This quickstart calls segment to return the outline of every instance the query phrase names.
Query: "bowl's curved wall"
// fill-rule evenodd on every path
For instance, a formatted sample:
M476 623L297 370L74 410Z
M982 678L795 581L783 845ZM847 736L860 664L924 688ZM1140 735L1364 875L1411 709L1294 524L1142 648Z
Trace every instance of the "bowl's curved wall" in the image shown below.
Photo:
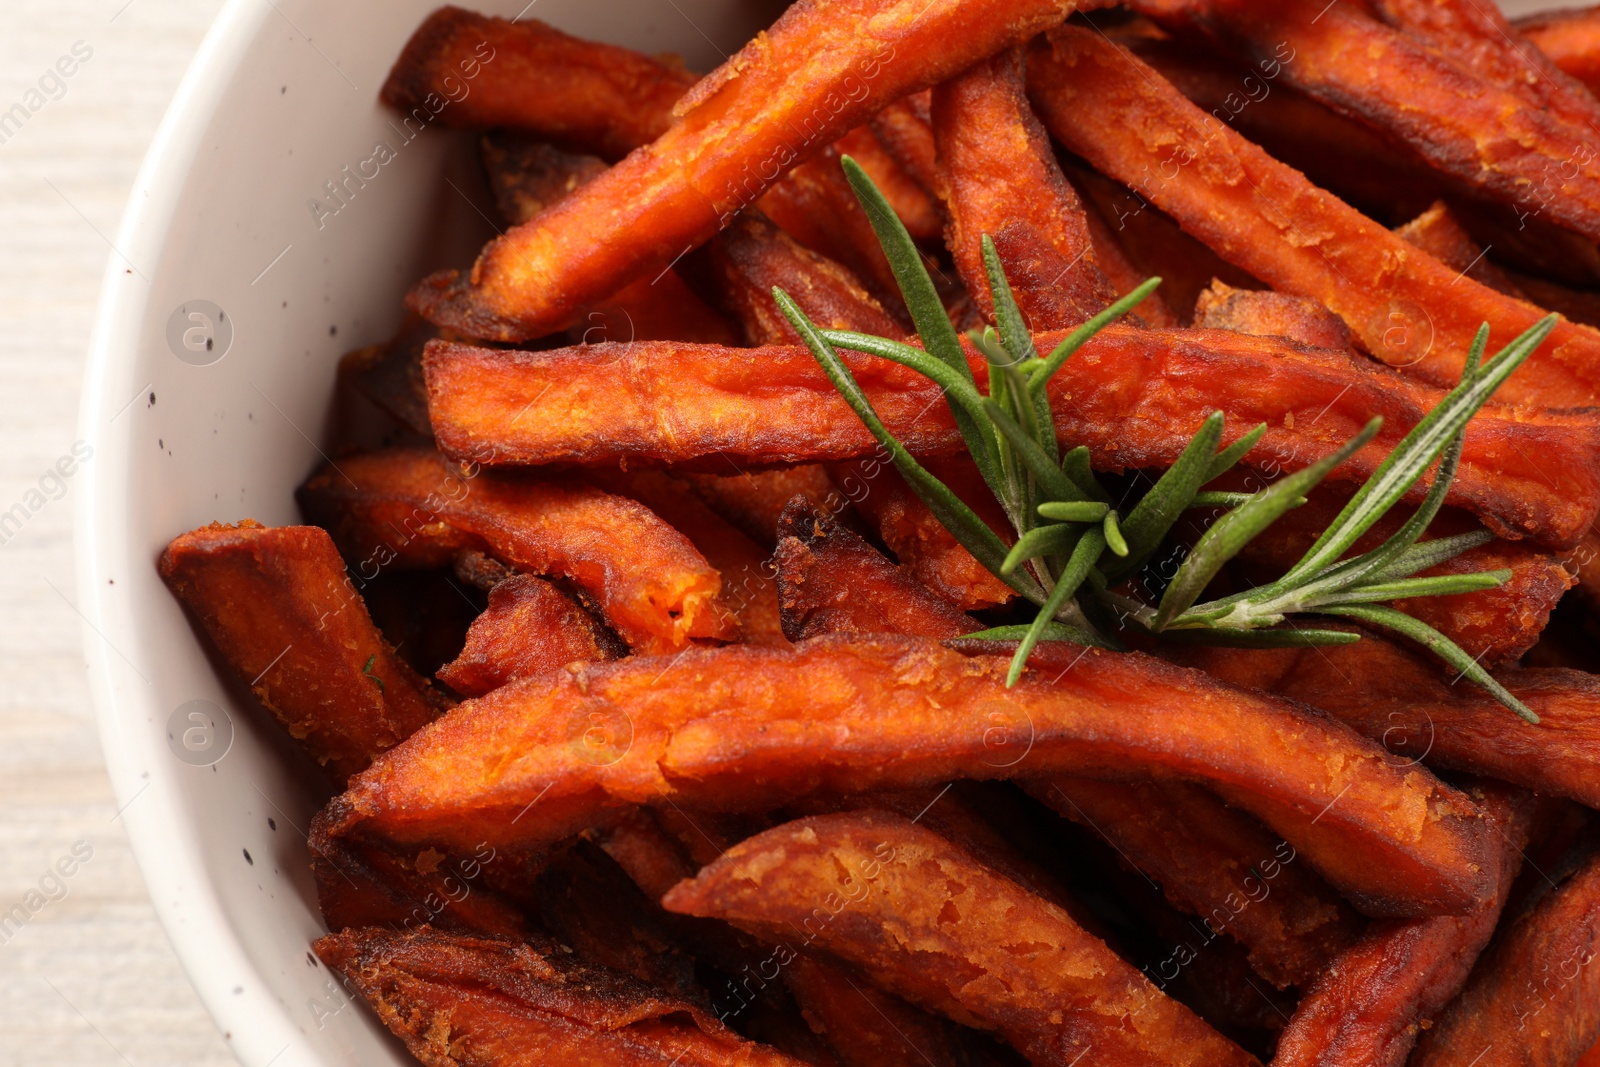
M366 1009L354 1006L307 949L322 931L308 874L304 832L322 797L282 740L224 685L180 610L157 578L153 562L171 536L213 520L298 521L291 491L318 460L337 358L352 347L380 341L397 325L406 288L430 268L465 264L489 232L478 205L487 206L470 136L432 127L415 137L376 102L378 87L409 33L435 4L426 0L238 0L225 9L182 86L139 176L107 275L86 382L81 435L91 444L90 487L77 516L78 586L90 674L107 760L125 824L159 913L194 983L242 1062L255 1067L410 1062ZM509 0L472 5L508 16L538 17L572 32L658 52L677 52L698 69L710 69L774 16L773 3L754 0ZM224 708L234 733L225 755L183 749L183 732L195 726L177 709L196 699Z

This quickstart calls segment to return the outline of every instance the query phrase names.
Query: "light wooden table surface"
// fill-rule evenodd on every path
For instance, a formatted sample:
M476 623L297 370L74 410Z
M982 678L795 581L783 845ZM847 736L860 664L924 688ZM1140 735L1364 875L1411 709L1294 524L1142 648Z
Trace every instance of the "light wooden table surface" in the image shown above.
M224 1065L234 1062L189 985L155 917L116 815L85 685L74 597L70 532L76 486L69 481L0 550L0 916L41 888L55 898L16 933L0 926L0 1067ZM0 114L19 104L41 104L19 131L0 127L0 501L0 513L22 500L74 441L82 369L101 277L138 165L163 113L222 0L0 0ZM91 857L58 889L49 872L75 848ZM93 54L59 84L47 73L75 47Z

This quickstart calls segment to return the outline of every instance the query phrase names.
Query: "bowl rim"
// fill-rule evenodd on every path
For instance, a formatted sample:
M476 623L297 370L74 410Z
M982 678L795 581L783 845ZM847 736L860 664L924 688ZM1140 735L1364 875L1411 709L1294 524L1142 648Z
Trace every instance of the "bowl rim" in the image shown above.
M196 837L170 831L184 823L176 791L166 787L161 737L147 723L162 721L153 693L107 638L137 624L137 607L123 587L111 583L131 562L124 521L131 419L119 428L113 420L133 392L141 330L150 322L152 288L126 265L158 263L174 230L184 179L197 159L234 73L275 9L272 0L227 0L204 36L167 109L137 173L104 275L85 368L77 431L105 460L89 465L86 490L76 499L73 529L76 591L90 695L117 810L158 918L188 978L234 1057L247 1067L281 1067L322 1064L233 929L206 869Z

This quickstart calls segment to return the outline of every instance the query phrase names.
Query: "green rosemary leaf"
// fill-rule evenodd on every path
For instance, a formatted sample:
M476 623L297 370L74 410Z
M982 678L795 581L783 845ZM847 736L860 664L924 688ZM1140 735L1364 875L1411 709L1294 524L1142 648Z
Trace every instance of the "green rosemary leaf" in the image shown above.
M1056 439L1050 402L1046 391L1028 388L1022 383L1021 368L1039 361L1030 330L1012 291L992 239L987 233L981 237L982 255L1000 337L1009 361L1008 366L1015 378L1013 388L1016 393L1016 406L1021 409L1025 397L1030 401L1034 435L1042 450L1054 461L1059 460L1059 447Z
M953 408L959 405L968 415L966 422L958 421L958 428L987 482L994 487L988 472L994 468L997 443L982 407L981 395L970 380L970 373L964 378L924 349L899 341L851 331L823 330L819 335L830 345L884 358L917 371L941 387ZM968 437L968 425L974 430L973 436Z
M1162 597L1152 628L1160 632L1190 608L1224 565L1253 538L1288 510L1333 469L1371 440L1383 423L1381 417L1374 417L1360 433L1335 452L1296 473L1285 476L1252 497L1250 501L1220 518L1210 527L1178 570Z
M1103 520L1102 532L1108 548L1118 557L1127 557L1129 553L1129 547L1121 529L1118 517L1118 513L1114 510L1109 510Z
M1108 580L1115 580L1141 566L1155 550L1209 477L1208 471L1223 431L1225 416L1219 410L1208 417L1173 466L1163 474L1121 523L1128 550L1123 560L1109 564L1104 572Z
M1265 434L1268 427L1262 422L1243 435L1240 439L1217 454L1212 461L1202 484L1208 483L1235 466Z
M1064 554L1070 551L1082 534L1084 528L1078 525L1056 524L1032 529L1023 534L1013 546L1002 564L1002 573L1009 574L1022 564L1041 557Z
M1241 492L1205 491L1196 494L1188 508L1235 508L1247 502L1256 494ZM1308 501L1303 496L1295 506L1301 506Z
M989 397L983 397L983 409L1022 462L1038 481L1047 498L1070 500L1081 498L1081 494L1075 484L1019 425L1003 407Z
M1474 377L1479 373L1483 354L1486 348L1490 333L1488 322L1483 322L1479 328L1465 358L1462 380L1466 381Z
M1397 581L1366 583L1317 599L1306 607L1306 611L1318 611L1329 605L1370 603L1381 603L1413 597L1453 595L1495 588L1511 578L1512 571L1505 569L1498 570L1402 579Z
M1226 629L1199 629L1167 630L1162 635L1164 640L1217 647L1260 648L1282 648L1353 644L1360 640L1360 634L1344 631L1307 628L1258 629L1252 630L1230 628Z
M987 233L981 237L981 253L994 306L996 325L1004 347L1014 364L1020 364L1037 357L1030 331L1012 291L992 239Z
M955 371L968 384L977 387L957 332L951 322L918 250L904 225L870 177L850 156L843 156L840 161L845 175L870 222L894 274L919 336L928 352ZM994 458L987 448L972 448L973 442L978 439L981 423L964 410L951 405L958 426L986 480L992 485Z
M1372 577L1379 580L1392 580L1409 576L1447 561L1471 549L1494 540L1494 535L1485 528L1467 533L1420 542L1410 547Z
M1098 501L1051 501L1039 504L1036 512L1042 517L1063 522L1101 522L1110 509L1108 504Z
M1161 282L1162 278L1152 277L1107 308L1076 328L1045 358L1044 363L1030 378L1030 388L1043 393L1049 381L1078 349L1107 325L1124 315L1153 292Z
M1490 363L1456 387L1406 435L1297 564L1283 578L1290 583L1316 573L1335 561L1401 498L1443 452L1504 380L1531 355L1559 319L1553 314L1541 320L1500 352Z
M1092 647L1108 647L1100 637L1086 629L1057 621L1049 621L1044 625L1039 640L1064 641ZM961 636L960 640L1014 641L1023 639L1032 628L1032 624L1018 624L997 627Z
M1375 605L1329 607L1321 613L1346 617L1400 634L1424 646L1451 666L1457 668L1463 676L1487 690L1504 705L1532 724L1539 724L1540 718L1500 684L1474 659L1447 637L1432 627L1393 608Z
M794 327L826 375L880 444L888 451L896 468L939 521L981 563L1019 593L1036 603L1042 603L1045 598L1043 589L1026 575L1000 575L1000 567L1007 553L1007 546L970 508L936 478L919 464L883 424L864 392L832 346L792 299L780 289L774 288L774 297L780 310Z
M1099 483L1092 470L1090 463L1090 451L1087 446L1080 445L1070 450L1062 457L1061 466L1062 471L1078 491L1078 498L1098 500L1109 504L1113 502L1112 498Z
M1020 676L1033 649L1056 614L1076 592L1090 573L1106 545L1105 537L1097 527L1089 527L1075 546L1064 569L1056 584L1022 639L1012 659L1006 682L1008 688L1014 685Z

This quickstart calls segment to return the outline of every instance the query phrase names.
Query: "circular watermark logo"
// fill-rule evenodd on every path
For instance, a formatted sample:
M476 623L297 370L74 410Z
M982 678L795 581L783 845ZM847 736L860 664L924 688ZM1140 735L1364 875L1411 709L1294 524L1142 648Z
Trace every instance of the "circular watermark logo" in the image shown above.
M582 708L576 710L569 722L569 746L578 759L594 766L605 766L616 763L628 753L633 740L633 724L631 719L621 708L607 707L602 709Z
M181 360L194 366L206 366L221 360L231 346L233 338L233 323L220 306L208 300L190 300L176 308L169 317L166 329L167 342L174 355Z
M982 743L986 753L983 763L995 768L1009 768L1021 762L1031 750L1035 738L1034 722L1024 709L1005 703L992 703L984 709L981 720L983 728Z
M196 767L210 766L220 761L230 750L234 735L234 728L230 717L220 706L210 701L197 699L182 704L170 714L167 725L167 737L169 748L180 761Z
M1433 321L1427 309L1410 300L1394 300L1372 322L1379 340L1373 354L1390 366L1403 369L1419 363L1430 354L1435 338L1435 329Z

